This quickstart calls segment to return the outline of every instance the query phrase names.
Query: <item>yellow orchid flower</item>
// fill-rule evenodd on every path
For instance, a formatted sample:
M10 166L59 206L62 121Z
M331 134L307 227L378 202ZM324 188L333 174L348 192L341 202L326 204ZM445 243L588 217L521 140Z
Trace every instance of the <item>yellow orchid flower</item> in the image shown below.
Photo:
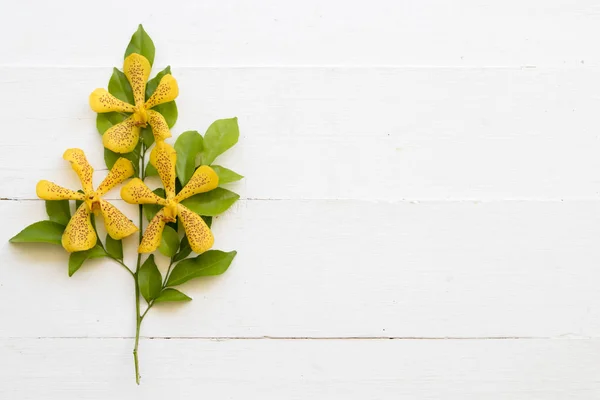
M98 113L116 112L131 113L129 117L122 122L113 126L103 134L103 146L116 153L127 153L134 150L139 140L140 134L140 127L146 127L149 123L156 141L160 141L172 136L171 135L168 125L163 115L151 109L155 106L172 101L178 96L178 87L177 82L170 73L162 77L155 91L149 99L145 101L146 84L150 75L151 65L145 57L137 53L133 53L124 59L123 71L131 85L135 103L132 105L118 99L106 90L100 88L93 91L89 99L92 110Z
M166 199L161 198L150 190L141 179L135 178L121 188L121 197L129 204L156 204L164 206L153 218L146 229L138 249L138 253L148 253L157 249L160 244L164 227L167 222L175 222L177 215L181 220L192 250L199 254L204 252L211 248L214 242L214 238L210 229L201 217L180 203L187 198L196 194L207 192L214 189L218 186L218 175L210 166L202 166L197 169L187 184L179 193L175 196L175 183L176 153L175 149L165 142L158 142L150 156L150 162L157 170L165 189Z
M72 252L88 250L96 245L97 237L90 220L90 212L102 213L104 219L107 232L113 239L119 240L139 230L124 214L111 204L101 198L108 191L134 174L134 170L130 161L124 158L119 158L97 189L94 192L92 180L93 169L87 160L84 153L81 149L73 148L65 151L63 158L71 163L72 167L79 177L83 188L83 193L70 190L46 180L41 180L36 187L37 196L45 200L78 200L83 202L78 208L67 225L62 237L62 245L68 252Z

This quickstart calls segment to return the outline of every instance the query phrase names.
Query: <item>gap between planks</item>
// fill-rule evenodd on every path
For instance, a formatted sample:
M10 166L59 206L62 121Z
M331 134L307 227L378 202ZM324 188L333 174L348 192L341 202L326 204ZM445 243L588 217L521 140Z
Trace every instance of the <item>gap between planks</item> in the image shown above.
M573 202L590 202L592 203L600 201L600 198L509 198L489 199L467 198L430 199L408 198L403 198L391 200L374 198L370 199L340 198L283 198L267 197L263 198L257 197L240 197L237 201L318 201L323 202L336 201L359 202L373 202L394 204L396 203L423 204L450 203L487 203L510 202L556 203ZM39 198L22 198L0 197L0 201L14 202L46 201ZM104 200L123 200L120 198L112 197L108 197Z
M366 340L373 341L377 340L382 341L390 340L425 341L463 341L472 340L476 341L487 340L593 340L599 338L592 336L579 336L571 334L566 334L557 336L450 336L430 337L426 336L422 337L418 336L334 336L330 337L308 336L140 336L140 339L149 340L213 340L218 341L241 340L279 340L288 341L292 340L305 341L351 340L358 341ZM133 336L104 336L100 337L78 336L40 336L38 337L9 337L3 338L11 340L18 339L43 340L112 340L118 339L125 340L130 340L136 338Z
M401 65L379 64L350 65L340 64L269 64L265 65L255 64L238 65L224 64L214 64L210 65L178 65L177 70L233 69L350 69L354 70L369 69L404 70L413 70L417 69L434 70L520 70L528 69L529 70L541 69L546 70L575 70L599 68L600 65L594 64L585 64L564 66L558 64L538 65L425 65L413 64ZM50 64L46 65L26 64L0 64L0 69L112 69L115 65L90 65Z

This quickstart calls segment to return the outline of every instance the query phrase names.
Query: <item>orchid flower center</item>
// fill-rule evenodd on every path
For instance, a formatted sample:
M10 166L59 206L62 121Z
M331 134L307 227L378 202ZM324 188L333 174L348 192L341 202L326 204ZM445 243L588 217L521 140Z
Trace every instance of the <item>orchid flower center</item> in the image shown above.
M165 220L169 222L173 222L176 220L177 210L177 205L178 203L172 198L167 198L167 204L164 208L164 212Z
M94 191L85 194L85 201L89 209L93 211L99 207L100 196Z
M147 125L148 119L148 115L144 106L142 105L143 106L136 107L133 116L135 123L136 126L141 126L146 127Z

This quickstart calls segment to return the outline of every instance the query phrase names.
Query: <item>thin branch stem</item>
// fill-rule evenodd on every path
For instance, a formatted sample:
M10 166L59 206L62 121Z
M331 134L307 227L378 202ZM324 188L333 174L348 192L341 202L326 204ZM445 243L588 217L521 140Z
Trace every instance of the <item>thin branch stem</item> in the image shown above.
M133 353L134 359L136 383L139 385L140 381L138 353L140 330L143 317L140 313L140 290L139 283L137 278L141 264L141 255L139 252L138 254L135 273L133 274L134 278L135 290L136 325L136 335ZM142 180L145 178L145 160L146 146L142 143L141 151L140 176ZM141 243L143 235L143 206L139 204L139 243Z
M135 280L135 275L127 265L121 260L116 258L109 255L109 257L117 263L120 264Z

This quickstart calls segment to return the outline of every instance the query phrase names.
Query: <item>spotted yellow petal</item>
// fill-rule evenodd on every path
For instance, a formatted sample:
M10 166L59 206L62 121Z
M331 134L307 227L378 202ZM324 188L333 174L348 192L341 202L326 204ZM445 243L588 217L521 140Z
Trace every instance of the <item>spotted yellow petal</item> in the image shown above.
M200 166L196 170L191 178L184 188L178 193L175 199L178 202L196 194L207 192L214 189L218 186L218 176L212 168L208 166Z
M134 175L134 169L132 163L127 159L123 158L119 158L115 163L111 169L108 174L102 182L98 187L96 191L98 196L102 196L115 186L120 183L124 181L130 177Z
M86 203L82 203L70 220L62 236L62 246L69 252L82 251L90 249L96 245L97 237L90 220L90 211Z
M214 238L210 229L200 216L181 204L178 204L178 214L183 224L190 246L194 252L200 254L210 249L214 243Z
M138 229L131 220L126 217L121 211L105 200L100 200L99 203L101 212L103 216L106 230L109 235L115 240L119 240L132 234L138 230Z
M122 101L118 99L114 96L104 89L99 88L93 91L90 96L89 99L90 106L92 110L98 113L117 112L125 112L130 113L135 111L134 106Z
M149 109L157 105L172 101L178 96L178 85L176 79L170 74L166 74L160 81L155 91L150 98L146 101L145 106L146 109Z
M151 66L148 60L143 56L137 53L133 53L125 58L124 63L123 71L131 85L135 101L136 107L142 107L145 101L145 95L146 83L149 77L151 69Z
M154 137L156 141L163 141L168 138L172 136L169 129L168 125L164 117L158 112L152 110L148 110L147 113L148 118L148 122L151 126Z
M66 188L59 186L52 182L46 180L42 180L37 183L36 189L36 193L39 198L46 200L84 200L85 196L83 193L76 192Z
M148 253L153 251L157 249L161 243L162 233L165 225L164 214L164 207L156 214L150 222L145 231L141 242L138 249L138 253Z
M174 197L175 193L175 180L176 152L174 148L165 142L158 142L152 151L150 157L150 162L156 169L161 179L168 199Z
M158 196L150 190L142 180L138 178L134 178L121 188L121 196L123 200L130 204L154 204L165 205L167 204L166 200Z
M72 148L65 151L63 158L71 163L71 166L75 172L76 172L80 179L84 192L89 193L93 191L93 183L92 181L93 169L89 163L84 153L81 149L76 148Z
M140 132L140 128L136 125L134 117L131 116L122 122L113 126L106 131L103 136L103 146L110 150L117 153L128 153L134 150L139 140Z

